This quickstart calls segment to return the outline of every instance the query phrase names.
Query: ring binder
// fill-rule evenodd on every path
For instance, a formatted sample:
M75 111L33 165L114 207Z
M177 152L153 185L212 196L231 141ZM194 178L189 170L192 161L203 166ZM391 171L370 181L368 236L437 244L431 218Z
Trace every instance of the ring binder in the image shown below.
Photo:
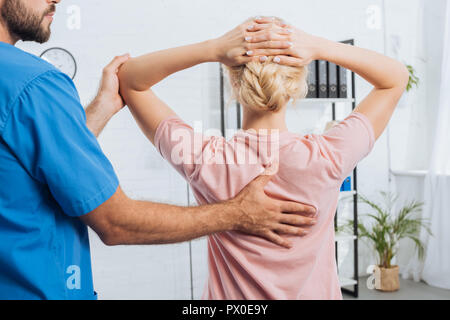
M321 98L327 98L328 96L327 83L327 62L319 59L318 64L318 85L319 83L318 90L318 97Z
M339 72L338 71L339 79L339 98L346 98L348 97L347 82L347 69L344 68L339 66L338 68Z
M309 64L308 69L308 76L307 80L308 86L308 93L306 97L307 98L316 98L318 97L317 92L317 61L314 61Z
M338 98L338 80L337 71L338 73L337 65L333 63L329 62L328 65L328 98Z

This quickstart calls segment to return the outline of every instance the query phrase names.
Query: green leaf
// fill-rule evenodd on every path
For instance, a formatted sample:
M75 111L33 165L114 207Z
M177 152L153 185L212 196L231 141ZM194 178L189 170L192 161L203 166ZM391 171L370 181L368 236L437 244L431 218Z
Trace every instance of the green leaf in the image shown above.
M413 66L409 65L406 65L407 68L409 73L409 80L406 89L407 93L408 92L413 88L414 85L417 88L419 86L420 80L416 74L416 72Z

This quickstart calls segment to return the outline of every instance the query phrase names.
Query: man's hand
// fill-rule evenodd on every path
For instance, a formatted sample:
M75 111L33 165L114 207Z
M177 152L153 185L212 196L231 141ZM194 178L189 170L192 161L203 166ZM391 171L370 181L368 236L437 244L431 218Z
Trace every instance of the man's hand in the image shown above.
M226 65L231 67L245 64L251 61L265 61L268 56L280 54L281 50L290 48L289 36L291 32L287 28L286 29L273 22L264 24L264 28L255 28L260 25L254 19L250 19L237 27L223 36L212 41L213 47L218 61Z
M98 93L96 97L90 105L86 109L87 125L92 132L97 136L99 135L107 123L111 118L114 115L124 107L124 102L119 93L119 83L118 74L119 68L130 58L129 53L121 56L116 57L103 69L103 73Z
M115 57L110 64L103 69L103 73L97 98L106 102L108 102L108 106L106 106L113 115L122 109L125 105L122 98L119 93L119 85L118 72L120 67L131 57L128 53L124 55Z
M315 215L316 211L314 207L294 202L276 200L269 197L265 194L264 189L265 185L270 181L271 176L267 175L263 175L257 178L241 191L236 198L230 201L239 213L239 216L236 222L235 230L240 231L265 238L274 243L287 248L291 248L291 243L287 240L281 237L280 234L287 234L301 236L307 235L308 231L300 226L309 227L315 224L316 219L309 217Z

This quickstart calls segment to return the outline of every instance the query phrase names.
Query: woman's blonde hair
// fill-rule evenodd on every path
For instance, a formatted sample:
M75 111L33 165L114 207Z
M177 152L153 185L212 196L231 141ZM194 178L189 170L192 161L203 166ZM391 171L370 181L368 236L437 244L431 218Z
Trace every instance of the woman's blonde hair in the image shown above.
M270 57L264 62L253 61L245 65L234 67L226 67L237 99L244 106L249 107L255 110L264 111L278 112L292 99L294 101L305 97L308 91L307 80L307 67L294 67L282 65L273 62L274 57Z

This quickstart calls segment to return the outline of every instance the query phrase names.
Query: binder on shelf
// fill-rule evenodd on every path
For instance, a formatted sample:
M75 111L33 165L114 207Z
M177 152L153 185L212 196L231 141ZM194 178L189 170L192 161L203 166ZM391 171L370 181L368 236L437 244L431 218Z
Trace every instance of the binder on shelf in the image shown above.
M319 59L318 64L318 98L328 98L327 85L327 62Z
M316 98L318 97L317 92L317 61L312 61L308 67L308 76L307 80L308 86L308 93L306 97L307 98L311 99L312 98Z
M337 65L333 63L329 62L328 63L328 98L338 98L339 94L338 93L338 78L337 71L338 73Z
M351 178L352 177L347 177L344 181L341 187L340 191L343 192L352 191Z
M346 69L342 67L338 66L338 80L339 92L338 97L341 98L348 98L348 94L347 75L347 69Z

